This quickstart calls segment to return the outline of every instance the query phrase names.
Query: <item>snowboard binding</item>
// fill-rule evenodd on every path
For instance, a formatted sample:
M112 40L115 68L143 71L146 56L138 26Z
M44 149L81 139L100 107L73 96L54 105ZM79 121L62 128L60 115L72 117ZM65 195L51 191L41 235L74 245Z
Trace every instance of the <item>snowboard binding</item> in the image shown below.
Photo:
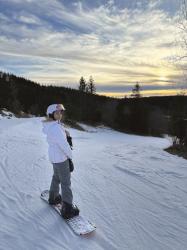
M60 194L58 196L54 197L54 195L50 194L48 201L50 205L56 205L62 202L62 198Z
M63 202L63 205L61 211L61 216L65 219L70 219L76 216L78 216L80 211L79 210L77 206L75 205L70 204L66 202Z

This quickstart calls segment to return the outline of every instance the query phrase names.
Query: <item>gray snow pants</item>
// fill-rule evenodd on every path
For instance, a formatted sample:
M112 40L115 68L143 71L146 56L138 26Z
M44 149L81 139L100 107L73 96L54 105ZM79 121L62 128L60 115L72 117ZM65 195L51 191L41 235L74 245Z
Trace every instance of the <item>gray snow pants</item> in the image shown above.
M55 196L53 197L56 197L59 193L59 184L61 184L61 189L62 201L64 201L70 204L72 204L73 198L71 187L71 177L69 165L69 160L67 159L66 161L58 163L53 163L53 175L50 188L50 194Z

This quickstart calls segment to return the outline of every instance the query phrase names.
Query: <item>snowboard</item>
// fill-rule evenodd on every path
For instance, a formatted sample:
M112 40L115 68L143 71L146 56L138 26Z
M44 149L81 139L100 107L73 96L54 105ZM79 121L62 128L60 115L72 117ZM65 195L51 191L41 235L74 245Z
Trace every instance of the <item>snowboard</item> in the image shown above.
M61 212L62 204L60 203L56 205L50 205L51 207L57 211L57 212L61 217L68 225L73 231L75 234L80 235L85 235L89 234L94 231L96 230L96 226L88 220L82 216L80 215L74 217L69 219L65 219L61 216ZM49 194L49 190L44 190L41 194L41 199L48 203Z

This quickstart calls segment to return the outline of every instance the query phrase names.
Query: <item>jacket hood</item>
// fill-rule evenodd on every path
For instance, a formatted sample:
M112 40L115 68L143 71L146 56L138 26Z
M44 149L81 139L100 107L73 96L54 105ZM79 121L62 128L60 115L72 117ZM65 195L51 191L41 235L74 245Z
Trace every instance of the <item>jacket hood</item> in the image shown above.
M44 134L48 134L48 130L54 125L58 123L57 121L43 121L43 129L42 130Z

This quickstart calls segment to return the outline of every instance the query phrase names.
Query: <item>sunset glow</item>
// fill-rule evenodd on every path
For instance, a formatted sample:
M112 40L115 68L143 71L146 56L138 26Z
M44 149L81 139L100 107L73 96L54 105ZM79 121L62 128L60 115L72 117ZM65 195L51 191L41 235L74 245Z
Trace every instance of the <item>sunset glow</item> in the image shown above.
M137 1L123 0L76 1L48 0L42 1L31 0L27 1L21 0L1 0L0 13L0 70L22 76L45 85L51 84L59 86L71 87L77 89L81 75L88 80L91 74L95 82L97 94L103 93L107 95L114 93L119 96L129 92L138 81L142 87L144 95L161 95L177 93L176 89L186 88L186 81L183 76L183 69L185 65L180 62L175 62L171 59L178 55L178 51L181 49L177 41L178 37L179 2L172 0L158 1L148 0Z

